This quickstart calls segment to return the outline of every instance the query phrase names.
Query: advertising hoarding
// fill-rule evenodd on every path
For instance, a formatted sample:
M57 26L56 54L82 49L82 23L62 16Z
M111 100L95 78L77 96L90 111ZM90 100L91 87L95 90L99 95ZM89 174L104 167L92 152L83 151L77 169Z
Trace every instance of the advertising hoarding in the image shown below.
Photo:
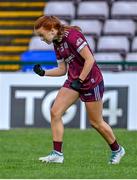
M39 77L34 74L30 73L0 73L0 83L1 87L0 92L0 115L1 113L0 122L0 129L8 129L18 127L50 127L50 109L59 90L66 78L65 76L61 77ZM136 86L137 78L137 73L103 73L105 85L105 91L103 99L104 106L103 110L103 114L104 118L112 127L125 128L132 130L137 130L137 123L135 119L137 116L137 104L135 100L137 97L137 84ZM90 126L86 112L84 104L79 100L69 108L63 116L63 122L65 127L68 127L84 129L88 128Z

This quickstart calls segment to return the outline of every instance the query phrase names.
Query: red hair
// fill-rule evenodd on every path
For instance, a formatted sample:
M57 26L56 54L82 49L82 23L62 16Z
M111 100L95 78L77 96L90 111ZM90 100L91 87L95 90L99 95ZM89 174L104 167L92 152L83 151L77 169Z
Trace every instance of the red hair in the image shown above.
M46 29L47 30L51 30L53 28L57 30L58 30L58 35L60 35L66 30L73 28L78 30L81 31L80 27L76 26L71 26L62 24L60 20L60 19L55 16L49 16L45 15L47 16L42 16L37 19L34 24L34 29L36 30L42 27Z

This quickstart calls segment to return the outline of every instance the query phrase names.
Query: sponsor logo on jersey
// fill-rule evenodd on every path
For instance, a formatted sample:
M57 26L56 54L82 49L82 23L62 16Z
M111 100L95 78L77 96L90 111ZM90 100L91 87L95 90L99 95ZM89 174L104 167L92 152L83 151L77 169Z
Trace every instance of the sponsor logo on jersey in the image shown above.
M72 54L67 58L66 57L65 62L70 63L72 60L73 62L73 58L76 56Z
M64 48L67 49L68 49L68 46L67 42L64 42Z
M80 37L81 38L78 38L76 42L76 46L79 46L83 41L84 40Z
M95 81L93 77L91 80L92 83L95 83Z
M88 93L84 94L84 96L91 96L93 94L91 93Z

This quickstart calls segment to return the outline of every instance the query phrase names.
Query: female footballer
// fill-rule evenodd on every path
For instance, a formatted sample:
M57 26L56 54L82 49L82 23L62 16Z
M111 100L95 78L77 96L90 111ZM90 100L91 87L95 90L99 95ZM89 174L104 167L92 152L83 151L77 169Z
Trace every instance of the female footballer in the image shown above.
M48 155L44 157L39 158L42 162L63 163L64 159L62 148L64 128L62 120L62 117L65 111L79 98L85 103L86 110L88 114L90 124L97 130L106 141L110 148L112 153L108 164L118 164L125 153L125 151L123 147L119 145L113 132L111 128L103 119L102 114L103 104L102 99L104 91L104 86L102 74L95 61L92 51L89 46L86 40L79 27L75 26L70 26L61 24L61 22L57 17L53 16L42 16L37 19L34 26L35 33L40 36L42 40L49 44L53 43L56 54L57 59L58 67L53 69L45 70L38 64L34 65L33 71L40 76L61 76L67 73L68 77L64 84L59 91L56 98L54 103L51 109L51 125L53 141L53 151Z

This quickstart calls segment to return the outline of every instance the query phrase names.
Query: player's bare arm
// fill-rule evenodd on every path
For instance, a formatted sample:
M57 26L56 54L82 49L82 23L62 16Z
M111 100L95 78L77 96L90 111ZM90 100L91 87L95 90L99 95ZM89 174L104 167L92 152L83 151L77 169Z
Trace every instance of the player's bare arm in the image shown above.
M67 71L67 67L65 62L60 62L59 64L58 62L58 67L53 69L47 70L45 70L45 76L54 76L52 77L57 76L61 76L65 75Z
M95 60L94 59L93 55L92 54L87 46L86 46L80 51L80 55L84 58L85 61L83 69L79 77L82 81L84 81L91 70Z
M65 63L66 62L60 62L59 64L58 62L58 67L53 69L48 70L44 70L41 66L40 64L36 64L33 69L35 73L39 75L40 76L54 76L52 77L57 76L61 76L65 75L67 71L67 67Z

